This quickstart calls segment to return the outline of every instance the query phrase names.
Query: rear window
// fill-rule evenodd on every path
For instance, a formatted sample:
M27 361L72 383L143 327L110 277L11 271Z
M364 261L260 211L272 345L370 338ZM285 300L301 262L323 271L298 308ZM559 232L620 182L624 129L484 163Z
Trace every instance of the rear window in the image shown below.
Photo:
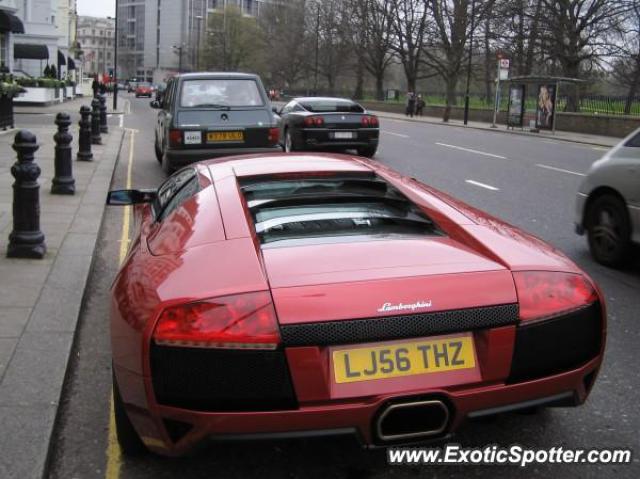
M257 177L243 180L240 185L252 217L257 234L262 244L305 240L332 239L343 237L362 236L380 239L400 235L442 235L441 231L431 219L405 196L385 181L373 175L339 175L334 176L283 177Z
M139 87L149 87L152 85L149 83L145 82L141 82L136 85Z
M255 80L247 79L196 79L184 81L182 87L180 105L183 107L210 107L214 108L229 107L246 107L263 106L264 102L259 92L258 86Z
M325 113L336 112L359 113L363 113L364 109L359 104L348 101L324 100L306 100L299 103L309 112Z

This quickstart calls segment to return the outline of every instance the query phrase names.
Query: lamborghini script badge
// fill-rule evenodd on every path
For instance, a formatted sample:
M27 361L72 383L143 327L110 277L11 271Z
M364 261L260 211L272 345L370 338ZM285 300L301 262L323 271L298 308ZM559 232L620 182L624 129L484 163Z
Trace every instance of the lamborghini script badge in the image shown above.
M424 309L428 309L432 307L432 300L426 301L419 301L415 303L407 304L402 303L396 304L388 303L384 303L381 308L378 309L378 312L383 312L404 311L409 310L413 312Z

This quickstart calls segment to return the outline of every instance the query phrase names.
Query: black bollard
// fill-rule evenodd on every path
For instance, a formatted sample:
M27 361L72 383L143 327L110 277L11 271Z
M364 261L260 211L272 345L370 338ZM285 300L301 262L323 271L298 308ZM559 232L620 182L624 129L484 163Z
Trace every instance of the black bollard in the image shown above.
M77 161L90 161L94 158L91 149L92 140L91 121L91 109L87 106L82 106L80 109L81 118L79 122L79 150L77 156Z
M35 135L28 131L22 130L15 135L13 149L17 152L18 160L11 168L11 172L15 179L13 186L13 229L9 236L9 242L7 250L7 258L21 258L40 259L44 257L46 253L45 236L40 230L40 222L39 185L37 180L41 173L40 167L34 162L34 154L38 149Z
M109 132L108 127L107 118L107 114L106 95L102 94L98 97L100 104L100 129L101 133L107 134Z
M91 104L92 108L91 121L91 143L94 145L100 145L102 144L100 128L100 101L98 98L94 98Z
M55 123L58 127L58 132L54 135L55 147L55 157L54 161L55 171L54 177L52 180L51 194L60 194L73 195L75 192L75 182L72 172L72 149L70 144L73 138L69 132L69 128L71 121L69 114L61 112L56 115Z

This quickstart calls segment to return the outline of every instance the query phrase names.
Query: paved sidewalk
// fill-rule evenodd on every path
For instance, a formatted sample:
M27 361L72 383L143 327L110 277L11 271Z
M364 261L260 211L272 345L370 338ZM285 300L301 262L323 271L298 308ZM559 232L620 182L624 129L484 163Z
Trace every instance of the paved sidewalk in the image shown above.
M40 179L41 229L45 235L47 254L43 260L7 259L6 254L8 236L12 229L12 185L14 181L9 169L17 159L12 147L15 131L0 134L0 449L0 478L42 478L46 465L51 437L84 292L105 207L105 201L124 133L121 128L110 127L110 135L103 135L103 146L93 146L94 162L76 162L77 128L73 128L73 172L76 182L76 195L68 196L50 194L54 155L53 126L35 126L29 130L36 135L40 148L36 153L36 161L43 171Z
M403 114L379 111L371 111L381 118L384 118L409 121L413 122L434 124L444 126L476 129L507 134L523 135L533 137L552 140L579 143L597 146L608 147L612 147L621 141L621 138L585 134L562 131L556 131L555 134L550 131L542 130L538 133L534 133L526 130L516 129L507 129L505 125L498 125L498 128L491 128L490 124L478 122L469 122L467 126L464 125L462 120L451 120L445 124L440 118L432 117L408 117Z
M82 105L90 106L92 101L92 97L77 97L72 100L67 101L62 103L58 103L46 106L28 106L14 105L14 113L19 117L20 114L55 114L59 112L70 112L77 113ZM118 108L115 112L113 109L113 96L108 94L106 104L108 108L108 114L122 114L129 100L121 95L118 96Z

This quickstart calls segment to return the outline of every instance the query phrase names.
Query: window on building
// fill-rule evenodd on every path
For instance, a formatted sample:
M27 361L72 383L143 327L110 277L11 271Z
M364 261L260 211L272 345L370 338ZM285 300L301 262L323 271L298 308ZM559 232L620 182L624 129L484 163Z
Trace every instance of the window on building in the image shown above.
M3 32L0 32L0 64L7 66L8 66L7 56L8 40L7 34Z

